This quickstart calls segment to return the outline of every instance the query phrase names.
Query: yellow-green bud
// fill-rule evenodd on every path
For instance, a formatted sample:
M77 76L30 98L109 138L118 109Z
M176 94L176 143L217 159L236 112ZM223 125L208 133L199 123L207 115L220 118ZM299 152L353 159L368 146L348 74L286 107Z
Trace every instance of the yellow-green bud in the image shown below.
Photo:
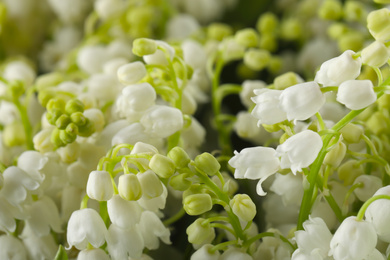
M76 99L72 99L67 102L65 108L65 112L70 115L77 112L83 112L84 110L84 105L80 100Z
M229 175L228 173L224 172L222 172L223 179L224 179L225 184L223 187L219 177L215 175L211 179L223 192L229 195L234 195L238 190L239 186L236 180Z
M64 111L65 105L65 101L62 99L56 98L50 99L46 106L46 108L49 112L50 111L54 109L57 109L61 111Z
M328 152L325 157L324 162L324 163L333 167L336 168L340 165L345 156L347 148L345 144L341 141L334 145L333 149Z
M208 175L212 176L216 174L219 170L221 166L215 157L209 153L206 152L202 154L197 156L194 161L195 167L200 171Z
M55 122L55 126L60 129L65 129L70 122L71 124L71 120L69 116L65 114L62 114Z
M126 18L129 24L136 27L138 26L143 27L149 27L148 24L153 18L154 14L155 16L155 11L151 6L147 5L139 5L141 6L137 6L130 9L130 12L127 12L127 14Z
M377 41L375 41L368 46L363 49L361 53L362 62L370 66L375 67L380 67L386 63L389 59L390 55L390 51L389 50L384 43Z
M356 52L362 49L363 48L364 40L365 40L363 35L359 32L355 31L350 31L343 35L338 39L338 46L340 51L343 52L349 50L355 51Z
M281 130L280 125L278 124L270 125L262 124L263 128L268 132L271 133L276 132L280 130Z
M383 109L390 109L390 94L384 94L384 95L380 97L377 101L378 106L380 110Z
M39 91L38 96L38 100L40 104L44 107L46 107L49 101L55 97L56 95L54 91L50 90L42 90L44 91Z
M233 213L238 216L241 220L248 222L252 220L255 217L256 213L256 207L252 200L251 199L247 194L236 194L230 202L229 204L232 209Z
M64 143L63 141L60 137L60 131L64 131L65 130L60 130L57 128L56 128L52 131L50 140L54 145L56 147L61 147L66 145L65 141Z
M172 176L175 172L176 168L174 162L169 158L160 154L155 154L150 161L149 164L150 169L154 171L159 177L164 178L168 178Z
M281 70L283 63L283 62L281 58L276 56L272 56L269 62L268 67L269 72L274 73L272 74L276 74Z
M86 117L80 112L75 112L77 113L72 113L70 116L71 121L77 125L80 126L82 126L86 125L87 121L88 121Z
M258 44L259 38L257 33L254 29L250 28L245 28L247 29L243 29L236 32L235 37L236 42L248 48L251 47L256 47Z
M369 30L371 34L376 40L384 42L390 39L390 10L386 8L381 8L383 9L376 10L369 13L367 19L367 27Z
M380 111L376 112L367 120L366 124L368 129L376 135L378 135L387 131L388 127L386 121L387 121L385 116L380 112L378 112Z
M199 218L196 220L190 225L187 227L186 232L188 236L188 241L192 244L206 244L210 243L214 240L215 236L215 231L213 227L211 227L209 221L204 224L205 220L204 218Z
M343 181L344 182L344 186L352 185L355 179L359 176L365 173L361 165L358 165L358 161L354 160L350 160L342 164L338 169L338 173L339 179Z
M169 184L173 189L181 191L185 191L186 190L191 186L192 182L186 179L192 175L186 173L182 173L182 174L175 175L170 178L169 183Z
M274 79L274 85L275 89L279 90L283 90L289 87L303 82L303 79L297 74L293 72L288 72L279 76Z
M258 71L263 69L268 65L271 58L271 57L270 53L266 50L255 49L251 49L251 50L246 51L244 57L244 64L250 68Z
M187 214L193 216L202 214L212 209L212 205L213 207L211 196L208 194L195 194L187 196L183 199L183 207Z
M77 135L78 133L78 127L77 125L73 123L69 123L65 129L66 132L73 135Z
M362 134L363 134L364 130L359 126L355 124L350 123L346 125L339 131L342 135L344 140L349 143L356 143L360 142Z
M220 23L212 23L207 29L207 34L208 38L219 41L221 41L226 37L232 35L233 31L230 26Z
M188 164L191 160L187 153L185 152L183 148L179 147L175 147L169 151L167 155L167 157L171 159L173 161L177 168L181 169L189 166L188 165Z
M92 121L90 120L86 119L86 124L81 126L79 126L79 132L78 134L83 137L88 137L94 133L95 131L95 127Z
M3 143L7 146L10 147L14 146L23 145L26 141L26 137L23 125L20 121L15 121L10 124L5 125L2 134Z
M336 0L325 0L320 7L318 11L318 14L320 18L327 20L338 20L342 15L343 10L342 9L342 5L340 1Z
M289 138L291 137L289 134L285 133L283 133L279 139L279 143L282 144Z
M275 33L279 23L277 16L273 13L269 12L262 14L259 18L257 22L256 27L259 32L263 34L271 33Z
M347 33L349 29L348 28L344 23L339 23L337 22L332 24L328 27L327 32L330 38L337 40L342 36Z
M126 200L131 201L135 201L141 198L142 196L142 190L141 185L136 175L134 174L124 174L119 177L118 184L118 192L121 197Z
M19 97L19 96L23 95L24 91L24 89L23 82L22 82L18 80L16 81L12 81L9 83L8 90L9 91L11 92L13 96Z
M49 111L47 111L46 116L46 118L50 124L55 125L56 125L56 121L59 119L62 114L61 110L57 109L53 109Z
M268 34L265 34L261 35L259 45L260 49L263 49L271 52L275 51L278 47L278 43L276 38L274 34L266 33Z
M344 18L346 21L357 22L362 20L365 19L366 15L365 7L364 6L361 2L355 1L347 1L344 6Z
M53 73L44 74L36 78L35 84L38 90L41 91L46 88L58 85L59 84L64 80L64 78L61 73L57 72L51 72Z
M283 22L281 26L281 37L286 40L296 40L302 37L303 31L301 22L297 19L295 18L291 18L284 21Z
M138 38L133 41L133 45L132 50L133 54L134 54L141 57L146 55L150 55L155 53L157 49L157 45L155 41L151 39L143 38Z
M75 141L77 137L77 134L70 133L65 130L60 130L59 135L59 136L61 140L64 144L65 145L71 143Z

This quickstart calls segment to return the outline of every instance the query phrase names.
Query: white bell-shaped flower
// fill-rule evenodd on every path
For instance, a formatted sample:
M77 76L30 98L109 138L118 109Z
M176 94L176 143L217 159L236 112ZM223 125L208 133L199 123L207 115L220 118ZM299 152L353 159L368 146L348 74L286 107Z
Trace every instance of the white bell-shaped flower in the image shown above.
M33 82L36 76L36 74L32 68L24 62L22 61L14 61L9 63L8 63L4 69L3 74L3 76L6 80L11 81L16 80L21 81L27 86L31 85Z
M364 202L374 195L376 191L382 187L382 182L381 178L378 177L373 175L360 175L355 179L354 184L360 183L364 186L363 187L359 187L354 190L354 193L358 199Z
M29 257L28 259L54 259L58 249L58 245L54 238L51 234L43 236L36 236L35 233L31 230L30 226L26 225L23 230L22 234L20 236L22 239L26 249Z
M114 195L107 203L107 207L109 216L112 223L120 228L133 228L139 221L142 213L142 209L138 203L134 201L128 201L123 199L118 195Z
M385 199L381 199L372 202L368 207L365 214L366 221L371 222L375 228L377 234L380 240L390 243L390 229L389 225L390 221L390 200ZM378 189L373 196L380 195L390 195L390 185Z
M11 235L1 235L0 238L0 259L22 260L26 260L27 258L27 253L25 247L21 241L17 238Z
M7 233L11 233L15 231L16 229L16 219L24 219L27 217L24 211L23 211L18 207L11 204L2 196L0 196L0 212L3 214L0 214L0 231L6 232Z
M164 49L164 51L157 49L155 53L148 55L143 56L144 61L148 64L162 65L166 65L169 63L168 62L167 58L171 60L172 60L175 54L175 50L172 46L165 42L164 41L156 40L156 45L157 43L158 48Z
M254 138L258 136L259 136L261 130L260 129L257 125L257 120L249 113L245 111L240 111L237 115L237 120L234 125L234 128L238 136L242 138Z
M149 211L154 212L156 213L165 208L167 198L168 194L167 187L166 189L165 185L162 185L163 189L163 191L161 195L157 197L150 199L145 196L143 196L137 201L142 208Z
M254 92L257 96L253 97L252 101L257 104L251 113L255 118L259 119L258 124L265 124L270 125L278 123L283 121L287 119L287 115L285 111L281 109L279 103L279 99L282 93L282 90L275 90L269 89L263 88L265 89L255 89Z
M85 46L78 52L77 59L77 64L79 68L86 72L90 74L93 74L98 73L102 71L103 64L107 61L107 56L106 49L102 46Z
M167 106L155 105L148 110L141 118L140 122L145 128L145 132L149 134L153 135L157 137L164 138L168 137L183 128L183 117L182 113L179 109Z
M98 248L104 244L106 240L107 234L107 230L104 222L98 213L94 209L87 208L79 210L73 212L69 220L67 230L67 239L69 246L68 250L73 246L80 250L86 249L88 244L89 243L96 248Z
M253 104L252 100L251 98L255 96L254 91L256 89L261 89L266 87L267 86L265 82L260 80L245 80L242 84L242 89L239 95L241 102L245 107L250 108Z
M339 56L329 60L323 63L320 68L315 77L315 81L324 86L339 86L343 82L347 80L351 80L355 79L359 76L361 68L362 62L360 57L356 58L352 56L356 53L350 50L348 50Z
M284 175L280 174L275 174L275 179L271 185L270 190L279 195L282 199L284 205L300 205L302 200L303 192L303 179L301 174L296 175L289 173Z
M239 248L232 247L227 250L221 255L220 260L253 260L252 256L251 256Z
M377 243L377 235L374 227L371 222L365 221L358 221L355 216L350 216L343 221L336 231L330 243L330 247L329 256L333 256L335 260L340 260L349 259L360 260L367 259L366 257L374 250Z
M119 260L123 259L136 258L136 259L140 258L145 245L143 239L142 234L139 227L137 226L127 229L119 227L113 224L109 227L107 241L107 248L112 260Z
M267 147L254 147L250 148L245 148L239 153L235 150L235 155L230 159L228 163L235 169L234 176L237 179L259 179L256 190L259 195L263 197L266 193L262 189L261 185L268 177L277 172L280 162L276 157L276 153L275 149Z
M147 74L146 68L144 64L145 63L139 62L141 61L137 61L135 62L129 63L121 66L118 70L117 72L117 76L120 82L124 84L132 84L136 83L146 76Z
M91 198L100 201L105 201L110 200L114 193L113 185L112 185L110 173L106 171L92 171L89 175L89 176L86 189L87 195Z
M282 144L277 147L276 152L277 156L281 158L281 163L280 165L282 169L286 169L290 168L294 174L313 163L321 149L323 144L322 140L319 134L310 130L305 130L289 138Z
M181 46L183 50L184 61L191 66L194 70L198 69L202 69L206 66L207 57L202 45L195 41L191 40L185 40L182 44Z
M210 249L214 247L213 246L212 244L205 244L192 254L191 259L192 260L219 260L220 258L220 254L218 250L217 250L214 252L210 252Z
M105 120L103 112L99 109L95 108L89 108L91 109L86 109L83 113L83 114L93 125L96 132L99 132L103 130L105 124Z
M330 242L332 238L332 235L325 223L321 218L313 218L309 216L309 220L306 220L303 224L304 230L300 230L295 232L295 239L298 246L298 250L296 250L292 256L292 260L305 259L310 259L311 256L316 256L320 259L326 259L327 256L330 249Z
M372 104L376 101L377 97L374 91L372 82L369 80L349 80L344 82L339 86L337 94L337 101L343 104L348 108L352 110L357 110L362 109Z
M151 170L146 170L148 171L138 173L137 176L141 186L143 195L146 199L151 199L160 196L163 192L163 185L157 175Z
M166 244L171 244L170 237L170 232L168 228L164 226L159 217L154 213L150 211L144 211L141 216L141 219L139 223L140 230L144 241L145 247L151 250L159 248L159 238Z
M120 93L120 85L118 81L115 76L106 74L93 74L87 81L88 87L88 91L87 93L89 97L93 97L99 102L103 104L107 102L114 101L119 93Z
M288 120L305 120L309 118L319 111L323 104L325 103L326 99L321 91L319 86L316 82L312 81L312 82L301 83L290 87L284 90L280 96L280 107L286 112Z
M110 258L105 252L105 251L99 248L94 248L92 249L87 249L80 251L80 252L77 257L77 260L110 260Z

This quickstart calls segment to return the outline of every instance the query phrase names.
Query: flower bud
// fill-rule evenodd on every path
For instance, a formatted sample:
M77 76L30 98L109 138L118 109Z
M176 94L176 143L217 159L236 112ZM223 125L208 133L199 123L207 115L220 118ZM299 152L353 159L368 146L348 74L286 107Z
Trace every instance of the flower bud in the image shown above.
M192 160L190 158L183 148L176 146L178 147L175 147L168 152L167 157L171 159L173 161L177 168L181 169L187 167L189 162Z
M270 33L275 33L279 23L277 16L273 13L269 12L262 14L259 18L257 22L256 27L259 32L263 34Z
M146 170L148 171L138 173L137 176L141 186L143 195L146 199L150 199L155 198L159 196L163 193L163 187L161 182L157 175L151 170Z
M87 123L87 119L83 114L82 112L74 112L76 113L72 113L70 116L71 121L74 123L78 126L82 126L86 124Z
M100 201L108 201L113 196L114 192L113 186L112 185L110 173L106 171L92 171L89 175L89 176L86 189L87 195L91 198Z
M358 162L354 160L350 160L342 164L338 169L338 175L341 181L343 181L345 186L351 185L355 180L357 177L364 174L364 171L361 165L358 165Z
M10 147L14 146L23 145L26 141L26 137L24 129L22 122L16 121L13 122L13 123L5 125L2 135L3 142L6 146Z
M174 173L176 168L175 169L175 165L173 161L167 157L160 154L155 154L150 161L149 165L150 169L154 171L159 177L163 178L167 178L171 177Z
M93 125L94 127L94 131L98 132L102 131L104 127L105 121L103 113L100 109L95 108L91 108L84 111L83 114Z
M369 30L372 36L378 41L384 42L390 39L390 10L386 8L381 8L383 9L376 10L369 13L367 19L367 27Z
M202 223L206 220L203 218L199 218L193 222L186 230L186 232L188 236L188 240L191 244L195 244L200 245L211 243L214 240L215 236L215 231L213 227L211 227L209 222L208 222L204 224Z
M138 38L133 41L133 45L132 52L136 55L141 57L145 55L150 55L155 53L157 49L157 45L155 41L151 39L143 38Z
M269 52L265 50L255 49L251 49L246 52L245 51L244 60L244 64L250 68L257 71L264 69L269 63L271 56Z
M232 209L233 213L239 217L242 220L247 222L252 221L256 214L256 207L252 200L251 199L247 194L236 194L230 202L229 204Z
M365 39L363 35L360 32L356 31L350 31L340 36L338 40L338 46L340 51L346 51L348 50L357 51L362 50Z
M291 86L301 83L305 82L304 81L299 75L293 72L288 72L279 76L274 79L274 85L275 89L279 90L283 90Z
M62 112L64 111L65 105L65 101L63 99L57 98L53 98L49 100L46 106L47 111L58 110L60 110Z
M356 143L360 142L362 134L363 134L364 130L359 126L355 124L349 123L346 125L339 131L342 135L344 140L349 143Z
M265 34L261 35L261 37L259 41L259 48L262 49L266 50L270 52L274 52L278 47L278 43L277 39L275 35L270 33ZM270 62L270 63L272 62L272 58ZM270 64L268 65L269 67L270 65Z
M83 125L78 127L78 135L82 136L83 137L88 137L92 135L95 131L95 127L92 121L87 118L86 119L86 124Z
M362 61L364 63L370 66L375 67L380 67L384 65L388 60L390 56L390 52L388 48L387 48L385 44L379 41L375 41L368 46L363 49L361 53Z
M228 25L220 23L212 23L207 29L207 34L208 38L219 41L221 41L226 37L232 35L232 29Z
M39 132L33 137L34 149L35 149L43 154L44 153L52 151L54 148L53 144L50 140L52 129L44 129Z
M235 36L235 40L240 44L248 48L251 47L256 47L258 43L258 35L254 29L248 28L247 29L243 29L236 32Z
M76 140L77 136L77 134L67 132L66 130L59 130L59 137L61 140L63 144L62 146L73 142Z
M373 114L370 117L367 121L366 124L367 128L376 135L378 135L386 132L388 128L387 123L386 124L387 118L379 111L378 111Z
M140 199L142 196L142 190L141 185L136 175L134 174L124 174L119 177L118 186L118 191L120 196L124 199L130 201L134 201Z
M67 102L65 106L65 112L69 115L70 115L77 112L83 112L85 107L83 103L78 99L72 99Z
M324 162L324 163L333 167L336 168L340 165L345 156L347 148L345 144L344 143L340 141L333 147L333 149L328 152L325 157Z
M206 152L202 154L197 156L194 161L195 163L195 167L202 172L208 175L212 176L216 174L219 170L221 166L215 157L209 153Z
M280 34L281 38L289 41L298 40L302 35L303 31L301 22L296 18L290 18L282 22L281 27Z
M328 28L327 33L331 39L337 40L341 38L344 34L348 32L348 28L344 23L338 22L333 22Z
M212 209L212 205L213 207L211 196L208 194L194 194L184 197L183 202L183 207L187 214L193 216L202 214Z
M356 196L360 201L364 202L366 201L374 195L376 191L382 187L382 180L379 178L375 176L371 175L359 175L355 180L353 184L361 183L363 187L359 187L354 190L354 192Z
M35 83L36 86L40 93L43 89L50 87L55 86L59 84L65 80L63 76L60 72L53 72L45 74L44 74L37 77Z
M64 114L62 114L55 122L55 126L60 129L65 129L67 126L71 121L70 117L68 115Z
M57 128L55 128L51 133L50 141L54 144L54 146L58 148L59 147L65 146L66 144L60 137L60 130ZM63 129L62 131L64 131Z
M121 66L118 70L117 72L117 76L120 82L126 85L128 84L132 84L136 83L146 76L147 74L146 68L144 64L145 63L139 62L141 61L138 61L130 63Z
M56 125L56 122L62 114L62 112L58 109L51 109L49 112L49 110L47 111L45 117L46 115L46 118L51 125Z
M173 189L181 191L185 191L186 190L191 186L192 182L187 179L191 175L184 173L176 175L175 175L170 178L169 183L169 184Z
M211 260L219 260L220 258L220 254L218 250L214 251L212 251L210 250L214 247L213 246L212 244L205 244L192 254L191 259L192 260L206 260L204 259Z
M342 5L340 1L336 0L325 0L320 7L318 13L319 17L326 20L337 20L341 17L342 13Z
M370 105L376 101L377 97L374 91L372 82L369 80L347 80L340 85L338 89L337 96L337 101L343 104L348 108L352 110L357 110L362 109Z

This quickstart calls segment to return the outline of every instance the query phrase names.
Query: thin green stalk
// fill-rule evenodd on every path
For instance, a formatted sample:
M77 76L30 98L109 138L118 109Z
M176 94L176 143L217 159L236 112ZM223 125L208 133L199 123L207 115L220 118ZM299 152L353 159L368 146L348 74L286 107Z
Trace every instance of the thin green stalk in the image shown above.
M253 243L256 241L265 237L272 237L277 238L281 240L285 243L288 244L292 251L294 251L298 248L296 246L292 244L289 240L280 234L278 234L271 232L264 232L259 234L249 239L245 242L244 242L243 246L248 247Z
M368 207L371 203L377 200L381 199L385 199L390 200L390 196L388 195L379 195L372 197L364 203L362 207L360 209L357 215L357 221L359 221L363 220L363 218Z
M28 117L27 110L20 102L19 97L13 95L13 102L17 108L20 114L24 129L24 130L26 137L26 145L28 150L34 150L33 137L32 127Z
M183 217L186 213L183 207L182 209L181 207L180 211L179 211L174 215L167 219L163 221L163 223L165 226L169 226L177 221Z

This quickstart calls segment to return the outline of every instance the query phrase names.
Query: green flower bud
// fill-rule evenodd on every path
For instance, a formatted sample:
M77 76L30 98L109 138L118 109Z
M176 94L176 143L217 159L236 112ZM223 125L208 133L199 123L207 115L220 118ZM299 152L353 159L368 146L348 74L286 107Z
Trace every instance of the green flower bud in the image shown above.
M60 129L65 129L67 126L71 121L70 117L68 115L64 114L62 114L55 122L55 126Z
M390 56L390 52L386 45L384 43L377 41L375 41L368 46L363 49L361 53L362 61L364 63L370 66L375 67L380 67L382 66L389 60Z
M150 55L155 53L157 49L157 45L155 41L151 39L143 38L138 38L133 41L133 45L132 50L133 54L134 54L141 57L145 55Z
M174 162L169 158L160 154L155 154L150 161L149 165L150 169L154 171L159 177L164 178L168 178L172 176L175 172L176 168Z
M124 199L130 201L135 201L141 198L142 196L142 190L141 185L136 175L134 174L124 174L119 177L118 186L118 191L120 196Z
M364 5L360 2L356 1L347 1L344 6L344 18L346 21L355 22L361 21L366 18L366 13Z
M5 125L2 134L3 143L8 147L17 146L25 144L26 140L26 137L23 125L20 121L15 121L10 124Z
M91 121L91 120L86 119L86 124L79 126L79 132L78 134L83 137L88 137L92 135L95 131L95 129L94 125Z
M377 101L377 102L379 109L379 110L384 109L390 109L390 94L384 94L384 95L380 97Z
M39 91L38 96L38 100L40 104L44 107L47 107L48 102L56 96L56 93L54 91L50 90L42 90L44 91Z
M59 135L59 137L64 144L65 145L71 143L75 141L77 137L77 134L70 133L65 130L60 130Z
M51 73L44 74L36 78L35 84L37 88L39 91L40 92L45 89L50 87L55 86L59 84L64 81L64 78L62 74L58 72L53 72Z
M347 33L349 29L348 28L344 23L339 23L338 22L331 24L328 28L327 33L331 39L337 40L342 36Z
M169 183L169 184L173 189L181 191L185 191L186 190L191 186L192 182L187 179L192 175L186 173L182 173L182 174L175 175L170 178Z
M47 111L46 116L46 118L51 125L56 125L56 121L59 119L62 114L61 110L57 109L52 109L51 111Z
M24 89L23 82L22 82L18 80L16 81L11 81L9 84L8 91L10 91L12 96L20 97L24 93Z
M344 140L349 143L356 143L360 142L362 134L363 134L364 130L359 126L355 124L350 123L346 125L339 131L342 135Z
M355 179L359 176L364 174L363 166L359 165L358 166L358 161L354 160L350 160L342 164L338 169L338 178L344 182L344 186L352 185Z
M342 15L343 10L342 9L342 5L340 1L336 0L325 0L320 7L318 11L318 14L320 18L327 20L338 20Z
M60 110L62 112L64 111L65 105L65 101L62 99L58 98L54 98L50 100L49 101L46 106L46 108L49 112L50 111L54 109Z
M259 46L261 50L262 49L272 52L275 51L278 47L278 43L276 38L274 34L266 33L268 34L263 34L260 38Z
M207 34L208 38L219 41L221 41L226 37L232 35L233 31L232 31L231 27L225 24L219 23L212 23L207 29Z
M293 72L288 72L279 76L274 79L274 85L275 89L279 90L283 90L291 86L304 82L302 78L297 74Z
M54 145L56 147L61 147L66 145L65 141L64 143L63 141L60 137L60 131L66 132L64 130L60 130L57 128L56 128L52 131L50 140Z
M277 16L273 13L269 12L262 14L259 18L257 22L256 27L259 32L263 34L275 33L279 23Z
M247 194L238 194L233 197L229 204L232 209L233 213L239 217L242 220L247 222L252 221L256 214L256 207L252 200L251 199Z
M328 152L325 157L324 162L324 163L333 167L336 168L340 165L345 156L347 148L345 144L342 142L338 142L333 148L333 149Z
M268 132L271 133L276 132L280 130L281 130L280 125L278 124L270 125L262 124L263 128Z
M66 132L73 135L77 135L78 133L78 127L77 125L73 123L69 123L65 129Z
M279 143L282 144L289 138L291 137L289 134L285 133L283 133L279 139Z
M386 8L381 8L383 9L376 10L369 13L367 19L367 27L369 30L371 34L376 40L384 42L390 39L390 10Z
M197 156L194 161L194 166L195 164L196 169L208 175L212 176L216 174L219 170L221 167L219 163L215 157L209 153L206 152L202 154Z
M376 112L367 120L366 124L368 129L376 135L378 135L386 132L388 128L387 123L386 124L387 119L380 111Z
M65 108L65 112L70 115L77 112L83 112L84 110L84 105L80 100L76 99L72 99L67 102Z
M83 126L86 125L86 124L88 120L83 114L82 112L75 112L70 115L70 118L72 122L79 126Z
M252 49L247 51L246 51L244 55L244 64L250 68L257 71L264 69L269 63L271 56L269 52L266 50Z
M298 19L294 18L290 18L282 22L281 29L280 35L281 33L281 38L292 41L292 40L296 40L302 37L303 31L301 22Z
M256 47L258 44L259 38L257 33L254 29L248 28L247 29L243 29L236 32L235 37L236 42L248 48L251 47Z
M213 227L211 227L209 222L208 222L204 224L202 223L206 221L205 220L204 218L199 218L196 220L190 225L187 227L186 232L188 236L188 241L192 244L208 244L212 242L214 240L215 236L215 231Z
M351 31L344 34L338 39L338 46L340 51L343 52L347 50L352 50L356 52L362 49L363 47L364 42L365 38L364 37L360 32L355 31Z
M283 63L282 59L280 57L272 56L269 62L268 67L269 72L276 74L281 70Z
M184 168L188 167L188 165L191 160L190 158L183 148L179 147L175 147L169 151L167 155L167 157L171 159L173 161L177 168L181 169Z
M212 205L213 207L211 196L208 194L195 194L187 196L183 199L183 207L187 214L193 216L202 214L212 209Z
M229 175L228 173L224 172L222 172L222 175L225 182L225 184L223 187L219 178L215 175L211 178L214 183L225 193L232 196L233 195L238 191L239 186L236 180Z

